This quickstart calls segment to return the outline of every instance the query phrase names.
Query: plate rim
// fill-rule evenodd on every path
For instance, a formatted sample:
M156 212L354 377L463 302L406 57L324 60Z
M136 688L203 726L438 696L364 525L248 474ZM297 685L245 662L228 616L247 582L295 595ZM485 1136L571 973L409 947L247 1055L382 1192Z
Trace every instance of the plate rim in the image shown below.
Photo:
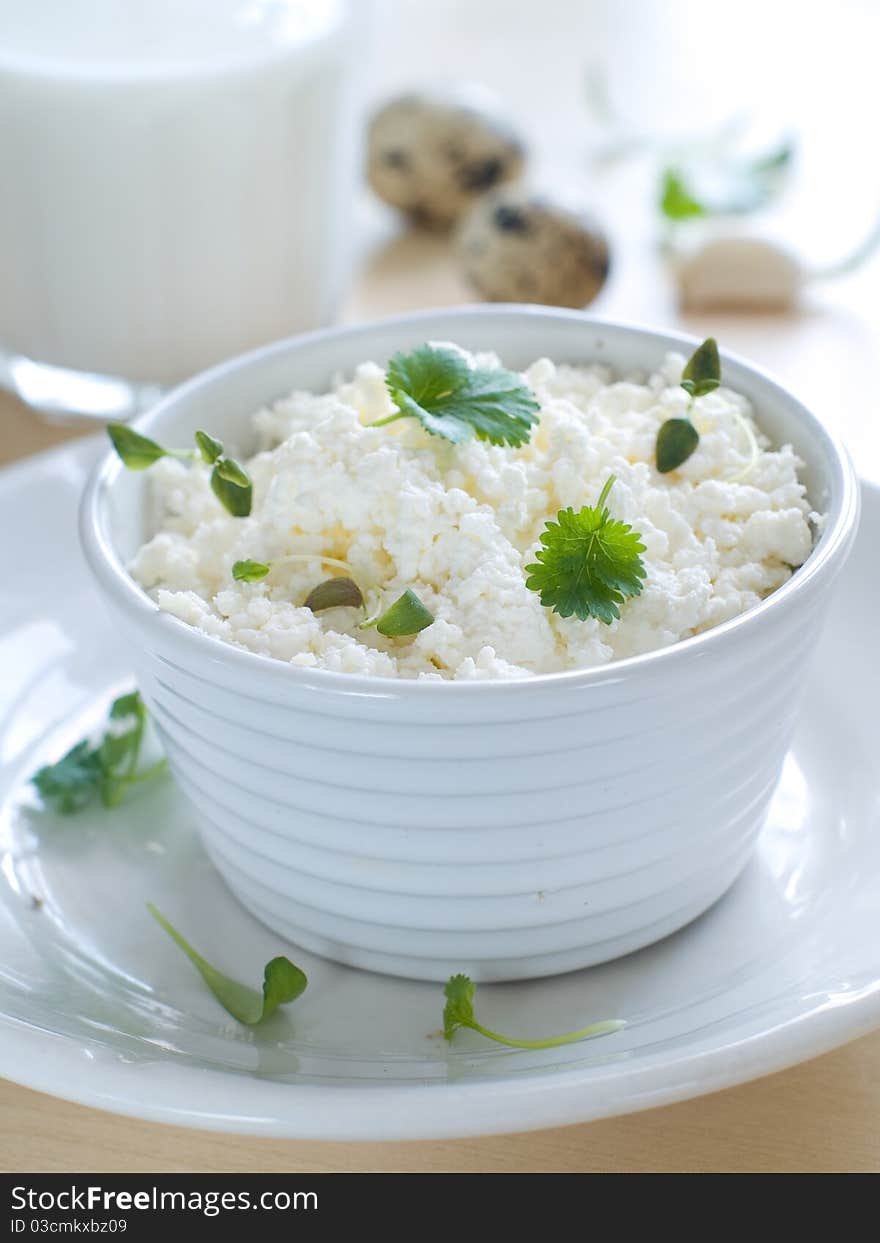
M74 1103L153 1123L261 1138L348 1142L419 1141L501 1135L583 1124L694 1099L787 1069L851 1042L880 1026L880 981L876 979L869 991L845 1003L824 1003L769 1029L709 1050L650 1055L621 1077L621 1061L581 1069L451 1084L443 1081L361 1088L335 1084L290 1084L168 1062L121 1061L113 1056L91 1062L90 1074L82 1075L85 1048L70 1037L38 1030L0 1014L0 1061L22 1048L12 1032L18 1027L25 1029L29 1061L25 1068L4 1076L14 1083ZM188 1104L156 1103L156 1076L142 1074L146 1066L156 1067L165 1096ZM364 1109L364 1099L382 1102L382 1126L373 1121L379 1111ZM223 1108L211 1107L207 1098L223 1099ZM242 1097L240 1109L232 1113L237 1096ZM627 1088L622 1097L616 1090L623 1081ZM257 1096L263 1113L253 1112ZM751 1049L753 1057L742 1057L743 1048Z
M585 1123L696 1098L780 1071L842 1046L880 1026L880 964L875 979L852 994L819 994L812 1007L772 1022L780 1003L773 1004L761 1030L752 1030L748 1018L737 1025L735 1018L711 1049L694 1047L691 1040L676 1052L657 1051L630 1062L625 1057L568 1069L525 1072L506 1078L482 1078L456 1083L441 1080L362 1087L329 1083L281 1084L249 1074L192 1066L161 1058L125 1060L72 1037L0 1012L0 1068L8 1081L70 1102L145 1121L207 1131L258 1137L342 1142L429 1140L508 1134ZM101 436L89 436L45 450L0 469L0 491L69 456L84 470L102 448ZM860 479L862 491L874 494L872 509L880 500L880 487ZM364 1110L365 1099L383 1108Z

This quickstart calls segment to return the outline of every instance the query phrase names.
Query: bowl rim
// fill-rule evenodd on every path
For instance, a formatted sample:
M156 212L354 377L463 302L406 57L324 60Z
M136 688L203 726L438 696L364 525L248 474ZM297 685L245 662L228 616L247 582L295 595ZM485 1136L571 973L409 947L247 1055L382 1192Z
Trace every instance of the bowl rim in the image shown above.
M510 678L424 680L416 678L392 678L296 666L213 637L162 611L129 574L108 537L106 505L109 490L124 468L111 448L99 459L89 478L79 509L80 540L89 566L106 594L136 622L162 626L167 641L182 645L197 661L200 655L225 664L256 682L270 678L276 692L282 678L291 688L390 700L441 694L447 696L500 695L599 685L627 680L662 663L663 668L701 658L741 631L752 631L768 617L789 609L840 566L856 532L860 503L858 481L848 453L840 438L770 373L727 350L719 350L722 360L740 369L792 408L798 420L805 422L821 445L830 470L830 503L825 527L803 565L781 586L757 604L715 627L667 646L597 666ZM235 372L335 338L356 341L382 330L411 327L443 317L466 320L489 318L575 322L629 336L651 338L663 349L693 350L701 338L691 334L593 315L581 311L527 304L481 303L404 312L351 325L336 325L284 338L227 359L174 387L161 400L128 424L146 434L155 421L186 399Z

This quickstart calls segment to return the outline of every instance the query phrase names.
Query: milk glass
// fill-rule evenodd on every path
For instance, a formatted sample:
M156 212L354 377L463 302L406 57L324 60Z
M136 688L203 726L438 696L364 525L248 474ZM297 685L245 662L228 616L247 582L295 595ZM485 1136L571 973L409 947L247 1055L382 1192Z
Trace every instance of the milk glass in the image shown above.
M359 139L358 87L369 4L353 0L0 0L0 380L38 408L117 417L132 413L163 388L248 347L327 323L334 315L349 269L352 201Z

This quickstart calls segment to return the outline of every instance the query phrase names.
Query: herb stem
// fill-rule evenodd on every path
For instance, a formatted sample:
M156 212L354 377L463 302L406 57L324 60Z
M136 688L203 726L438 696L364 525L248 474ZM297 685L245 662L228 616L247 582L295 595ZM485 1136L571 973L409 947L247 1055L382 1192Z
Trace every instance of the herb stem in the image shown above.
M167 759L163 757L152 766L140 772L111 777L105 782L101 796L105 807L112 808L117 806L130 786L146 781L167 771L168 765Z
M138 715L133 741L131 747L127 769L127 779L131 779L136 770L144 734L146 719L145 714ZM160 761L163 765L165 760Z
M270 562L270 571L280 565L287 563L318 563L324 565L329 565L344 571L354 579L354 573L351 566L346 561L319 554L288 554Z
M161 913L152 902L146 902L147 909L156 921L200 971L206 968L209 972L213 969L207 960L194 949L168 920Z
M373 421L364 425L368 427L381 427L410 416L401 410L396 412L382 419Z
M147 781L168 768L164 758L142 771L137 771L146 730L147 712L138 692L131 692L116 698L111 706L106 729L100 742L84 738L54 764L44 766L33 776L32 781L45 804L62 814L74 814L98 799L108 808L119 803L129 786Z
M538 1050L575 1043L621 1030L627 1024L622 1020L609 1020L598 1022L581 1029L558 1036L536 1040L519 1040L506 1037L474 1021L467 1025L482 1035L498 1043L515 1048Z
M738 410L734 410L734 416L741 430L746 437L750 454L750 460L741 470L729 478L727 482L740 482L750 475L758 461L760 454L760 449L753 431L749 423Z
M811 279L834 279L847 275L861 266L866 262L880 245L880 218L875 222L867 236L857 245L855 249L843 258L826 266L813 269L808 274Z
M601 510L616 480L616 475L610 474L601 492L596 505L596 509Z
M163 757L148 768L136 773L131 773L123 777L117 779L121 784L128 785L142 782L160 774L166 771L168 767L168 763L167 758Z

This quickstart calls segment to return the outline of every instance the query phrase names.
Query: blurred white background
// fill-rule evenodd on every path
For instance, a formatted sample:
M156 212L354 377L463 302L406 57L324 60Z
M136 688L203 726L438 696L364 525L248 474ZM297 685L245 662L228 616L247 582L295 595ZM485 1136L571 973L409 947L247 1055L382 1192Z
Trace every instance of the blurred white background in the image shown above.
M585 77L591 65L605 68L612 105L633 127L670 135L702 134L738 114L750 119L759 135L791 130L801 139L804 183L810 188L813 212L803 211L805 230L814 227L832 255L837 238L821 234L820 220L846 243L847 231L867 228L880 208L880 160L876 155L876 120L880 106L880 3L870 0L638 0L380 0L370 93L379 99L404 88L461 80L485 82L503 98L512 118L529 139L538 175L566 175L590 189L588 156L599 135L586 107Z
M755 150L791 133L798 144L794 170L779 203L759 221L760 227L785 240L811 265L820 266L845 255L869 231L880 213L880 170L875 131L880 105L880 3L861 0L657 0L379 0L370 92L373 104L407 88L461 81L480 81L495 90L529 143L529 175L540 186L573 193L594 209L613 241L612 278L591 309L602 315L717 333L724 345L770 367L847 434L862 472L880 479L878 419L871 383L880 357L880 256L846 279L812 285L800 310L788 314L682 315L657 250L662 227L655 207L658 161L656 149L615 165L596 159L610 137L588 107L586 81L591 66L602 71L612 109L632 131L674 140L690 138L736 118ZM473 296L458 276L443 239L407 231L383 204L364 198L362 278L348 302L347 319L419 306L464 301Z
M404 91L462 82L488 85L528 144L528 176L537 188L572 198L594 212L611 243L611 277L590 309L595 314L718 336L724 346L770 368L846 435L862 473L880 480L880 422L873 393L880 350L880 255L844 279L812 283L798 308L787 313L683 313L659 247L666 230L657 207L659 169L681 145L738 125L745 149L765 152L790 134L797 144L794 164L779 201L752 221L757 232L785 241L811 266L821 267L849 253L880 218L880 170L875 131L880 108L880 0L633 0L352 0L359 18L374 17L371 47L356 52L352 68L368 63L370 109ZM475 299L444 237L410 229L360 181L355 226L336 227L339 264L350 239L359 254L345 300L344 319L365 319L421 306L447 305ZM11 397L0 393L4 418L17 427L7 458L48 440ZM285 0L246 0L254 19L284 11ZM631 159L611 161L608 151L621 148L619 130L641 142ZM281 193L269 196L296 237L297 218ZM65 221L72 216L70 183L64 196L47 196ZM252 240L238 248L244 268L256 268L259 249ZM594 97L597 80L616 125L603 122ZM319 200L314 179L304 174L297 182ZM240 184L265 185L265 178L251 172ZM234 297L220 305L242 309Z

